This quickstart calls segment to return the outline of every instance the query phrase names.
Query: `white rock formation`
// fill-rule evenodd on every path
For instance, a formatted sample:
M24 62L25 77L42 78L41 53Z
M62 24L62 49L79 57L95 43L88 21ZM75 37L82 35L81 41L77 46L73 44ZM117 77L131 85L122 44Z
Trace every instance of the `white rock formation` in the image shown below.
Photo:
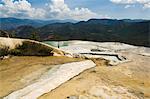
M150 56L150 48L146 47L140 47L127 44L116 42L98 42L84 41L74 40L72 41L61 41L62 44L63 42L68 45L67 46L63 46L59 49L61 49L69 53L72 53L72 56L76 55L81 56L81 55L88 58L103 58L110 61L109 65L110 64L113 65L117 65L121 63L127 62L131 61L129 60L120 53L124 51L129 51L134 53L146 56Z
M67 81L77 75L85 70L96 66L96 64L92 62L94 61L89 60L85 60L87 61L77 62L69 63L61 65L54 71L56 72L51 72L51 69L49 72L51 73L46 73L47 75L43 77L41 78L43 79L41 79L35 83L28 86L24 88L14 92L3 98L6 99L35 99L42 95L43 94L49 92L57 87L63 83Z
M0 37L0 48L4 46L11 48L9 49L13 49L18 45L22 45L22 41L24 40L20 39L14 39L10 38Z

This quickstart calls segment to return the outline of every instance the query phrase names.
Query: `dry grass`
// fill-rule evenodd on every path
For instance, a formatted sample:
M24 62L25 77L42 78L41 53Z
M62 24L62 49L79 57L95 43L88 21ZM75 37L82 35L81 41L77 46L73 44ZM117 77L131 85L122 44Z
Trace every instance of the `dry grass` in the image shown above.
M100 59L93 59L93 60L97 65L97 67L93 68L82 73L78 76L72 79L66 83L57 88L51 92L45 94L38 99L66 99L66 97L73 95L80 96L78 95L82 95L86 93L94 86L105 84L111 86L111 85L118 86L122 86L126 88L132 93L141 98L148 99L150 98L150 87L149 89L150 83L150 67L147 65L150 64L150 58L148 57L144 57L144 56L128 54L129 55L129 59L133 59L133 61L128 63L121 64L117 66L106 66L107 63L108 62Z
M1 97L5 96L14 91L24 87L25 86L26 86L30 83L32 83L38 79L42 73L43 73L48 69L52 68L53 66L54 65L66 63L71 62L77 61L81 61L82 59L73 58L61 57L56 57L52 56L46 57L26 56L27 57L24 56L20 57L14 57L4 60L0 61L0 97Z
M106 67L106 60L102 59L91 59L93 60L100 65L97 66L97 67L87 70L82 73L76 77L72 79L64 84L63 84L54 90L48 93L43 95L44 96L39 97L39 99L67 99L67 97L73 95L77 95L77 96L81 94L83 94L89 90L90 88L98 83L100 84L102 81L99 74L97 74L97 71L99 71L100 67Z

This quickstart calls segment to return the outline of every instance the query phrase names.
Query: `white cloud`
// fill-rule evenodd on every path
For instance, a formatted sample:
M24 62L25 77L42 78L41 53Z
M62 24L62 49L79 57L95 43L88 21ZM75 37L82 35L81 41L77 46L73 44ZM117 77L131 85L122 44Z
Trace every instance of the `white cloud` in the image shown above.
M144 3L144 8L150 8L150 2L145 4Z
M109 0L112 2L120 4L130 4L135 2L137 0Z
M124 9L125 7L127 9L128 8L135 7L135 5L133 5L129 4L131 5L125 5Z
M90 18L97 18L106 17L101 15L100 15L93 12L87 8L79 8L77 7L73 9L70 9L67 4L65 4L64 0L51 0L51 3L48 4L48 8L51 14L48 14L48 17L52 15L55 17L59 18L59 19L63 18L61 19L69 19L73 18L71 19L82 20L86 20Z
M16 1L12 0L3 0L1 1L5 4L1 4L0 7L0 12L1 10L0 16L3 17L28 17L32 18L37 17L41 18L43 17L43 13L44 13L46 12L42 9L37 8L37 9L32 7L30 3L28 1L24 0L20 0Z
M130 5L126 5L125 8L130 8L132 6Z
M139 4L143 5L143 8L150 8L150 0L109 0L112 2L118 4L126 4L124 5L133 4Z
M87 8L79 8L77 7L73 9L70 9L66 3L65 4L64 0L50 0L50 2L45 5L48 7L44 8L36 8L32 7L31 3L26 0L17 0L19 1L11 0L2 0L3 4L0 4L0 17L11 17L28 18L37 18L42 19L40 18L47 19L71 19L82 20L86 20L92 18L104 18L108 16L106 15L100 15L93 12Z

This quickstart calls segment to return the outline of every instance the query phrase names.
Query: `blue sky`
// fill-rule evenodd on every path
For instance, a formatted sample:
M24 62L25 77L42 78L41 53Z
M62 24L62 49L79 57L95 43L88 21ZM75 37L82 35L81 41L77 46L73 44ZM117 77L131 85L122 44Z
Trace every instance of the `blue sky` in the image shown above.
M1 14L0 12L0 17L14 17L25 18L44 19L69 19L82 20L86 20L92 18L104 18L123 19L150 19L150 0L11 0L0 0L1 6L0 4L0 8ZM9 7L5 5L9 5L11 7Z
M146 19L150 19L150 9L146 8L148 9L144 9L140 4L135 4L135 7L125 8L126 5L120 4L116 4L109 1L111 0L66 0L66 4L67 2L70 7L74 7L78 6L83 7L81 6L87 7L93 11L98 13L101 14L105 14L113 18L118 18L116 19L120 18L118 19L126 18L139 19L141 18Z

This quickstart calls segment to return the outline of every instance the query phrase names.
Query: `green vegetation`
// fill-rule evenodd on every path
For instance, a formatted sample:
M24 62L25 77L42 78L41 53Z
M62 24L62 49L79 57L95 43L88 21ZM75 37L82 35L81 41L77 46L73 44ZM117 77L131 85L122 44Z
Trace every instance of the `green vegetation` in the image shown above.
M33 32L32 34L31 32L31 36L30 39L35 40L40 40L40 39L39 35L35 32Z
M36 28L35 28L31 26L21 26L17 28L19 31L11 31L11 33L15 34L15 37L21 38L25 38L29 39L36 40L40 41L40 37L38 32L37 32ZM15 28L15 30L16 30L16 29Z
M16 37L22 38L35 39L33 40L47 41L51 40L55 41L55 40L59 41L64 40L86 40L90 41L107 42L119 42L131 44L135 45L150 46L149 39L149 27L150 21L148 20L134 21L119 20L103 19L91 19L91 20L75 23L55 23L36 28L32 26L21 26L13 30L11 30L9 34L13 34L12 33L16 34Z
M128 21L126 20L122 20L104 19L91 19L87 21L83 21L76 23L56 23L45 25L41 27L35 27L27 25L17 27L17 28L10 30L8 30L11 37L25 38L30 39L42 41L49 41L73 40L86 40L90 41L107 42L119 42L131 44L136 45L146 46L148 47L150 46L149 37L149 27L150 21L148 20L140 20L142 21L132 20Z
M0 56L4 56L8 55L9 51L9 47L3 47L5 48L0 48Z
M5 47L0 49L0 56L12 55L19 56L52 56L53 55L52 51L53 49L44 45L42 45L37 43L26 41L24 41L22 45L20 45L14 49L9 50L9 47Z
M0 37L9 37L9 33L5 31L1 30L0 31Z
M24 41L23 44L12 50L11 49L11 53L10 51L11 55L28 56L52 56L53 55L52 51L53 49L43 45L37 43L26 41Z

